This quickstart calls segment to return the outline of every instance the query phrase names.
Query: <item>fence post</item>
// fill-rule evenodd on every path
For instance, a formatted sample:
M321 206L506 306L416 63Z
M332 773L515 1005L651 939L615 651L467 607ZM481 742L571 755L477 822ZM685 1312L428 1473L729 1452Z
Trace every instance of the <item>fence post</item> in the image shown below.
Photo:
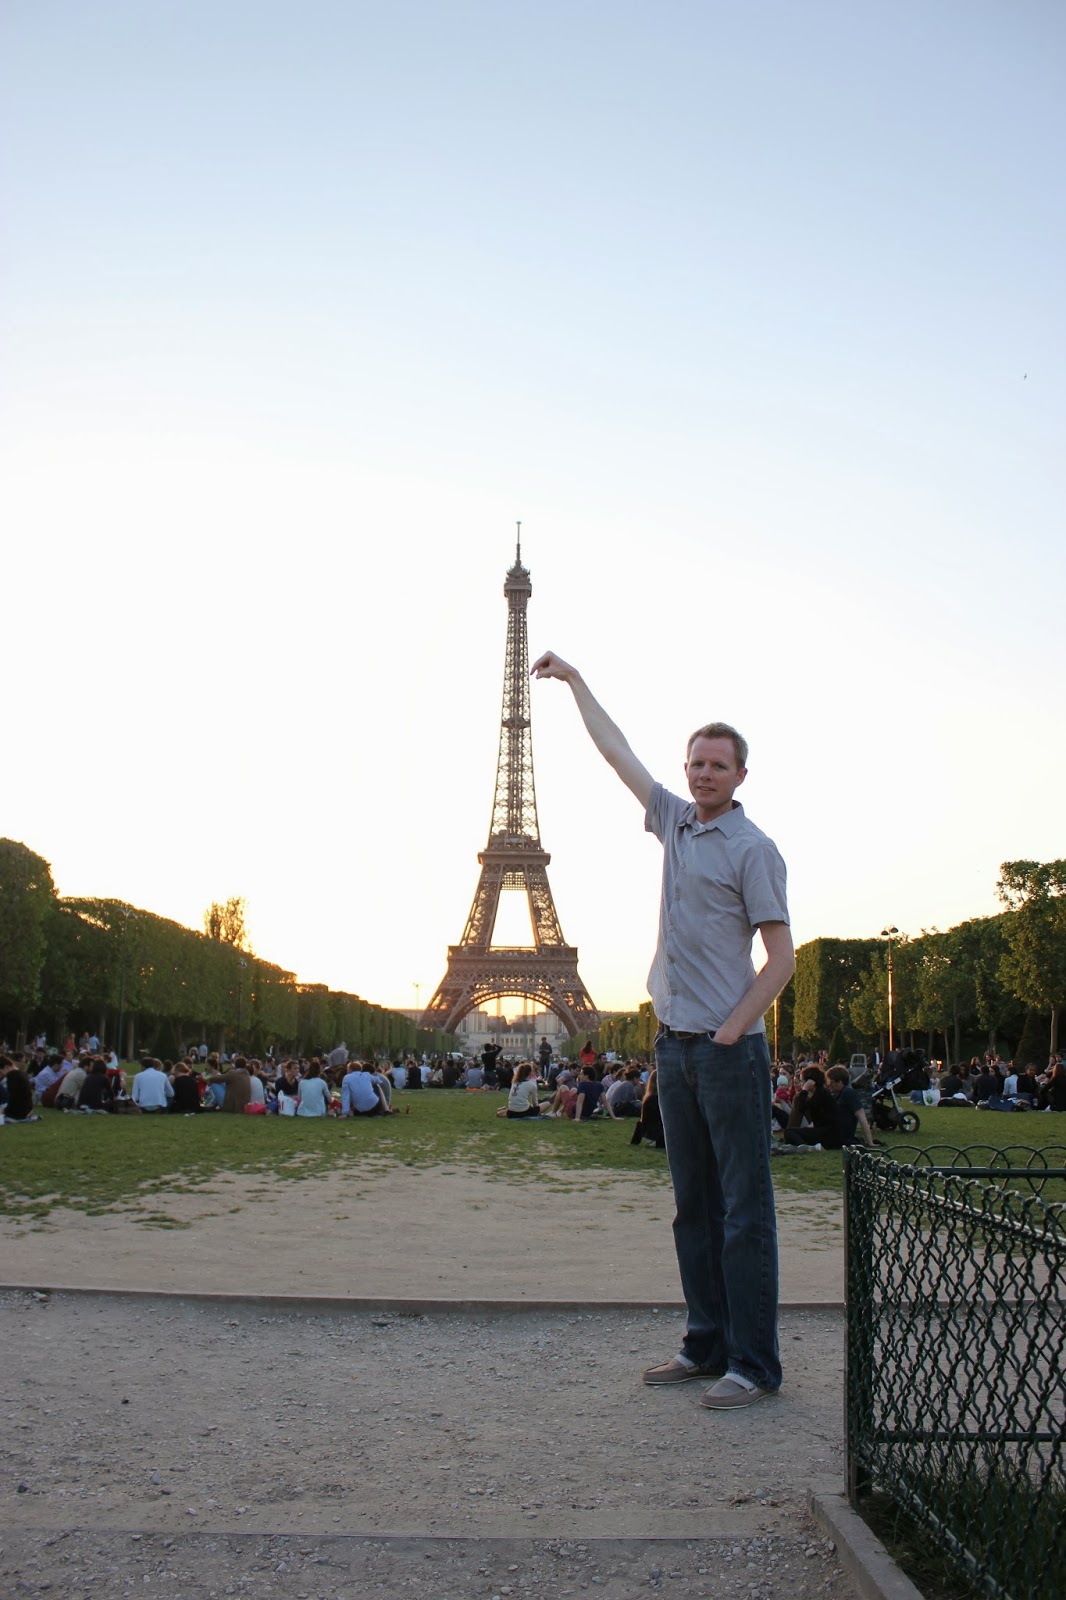
M868 1184L863 1188L860 1163L873 1159L847 1147L844 1151L845 1304L846 1316L845 1345L845 1426L848 1498L853 1507L870 1488L870 1476L864 1444L872 1424L872 1398L871 1369L874 1319L873 1310L873 1197Z

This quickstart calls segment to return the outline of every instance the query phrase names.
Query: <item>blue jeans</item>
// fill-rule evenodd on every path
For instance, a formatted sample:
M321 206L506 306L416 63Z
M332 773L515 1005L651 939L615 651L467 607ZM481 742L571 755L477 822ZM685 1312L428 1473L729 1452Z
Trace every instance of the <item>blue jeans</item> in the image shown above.
M708 1033L683 1040L661 1031L655 1042L659 1099L677 1210L672 1230L689 1318L682 1352L702 1367L734 1371L767 1390L779 1389L782 1379L777 1333L778 1277L776 1222L770 1166L771 1097L768 1050L763 1034L749 1034L731 1046L718 1046Z

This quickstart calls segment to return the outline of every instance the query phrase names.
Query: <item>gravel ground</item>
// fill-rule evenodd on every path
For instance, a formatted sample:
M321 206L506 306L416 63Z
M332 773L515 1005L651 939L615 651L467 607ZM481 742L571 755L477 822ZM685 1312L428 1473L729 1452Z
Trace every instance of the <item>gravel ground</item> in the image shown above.
M96 1597L160 1591L168 1596L392 1597L422 1588L427 1600L456 1596L575 1595L587 1588L614 1598L660 1587L671 1595L844 1600L853 1594L828 1543L813 1533L804 1506L808 1488L838 1489L842 1479L842 1320L835 1310L783 1313L781 1333L787 1375L784 1394L744 1412L722 1415L698 1407L699 1383L655 1391L638 1383L641 1367L677 1349L678 1316L644 1311L445 1313L428 1317L308 1310L266 1314L264 1307L11 1292L0 1295L0 1333L6 1358L0 1520L0 1595Z
M429 1600L505 1599L512 1596L563 1597L588 1592L608 1600L625 1600L637 1593L664 1593L673 1600L707 1596L707 1600L785 1600L850 1600L853 1596L826 1541L775 1536L747 1539L637 1541L623 1539L571 1542L558 1540L390 1539L329 1538L312 1541L288 1536L199 1536L105 1535L80 1531L55 1535L34 1546L20 1532L6 1539L0 1569L10 1597L54 1594L74 1599L161 1593L171 1597L276 1597L280 1600L355 1600L420 1595Z

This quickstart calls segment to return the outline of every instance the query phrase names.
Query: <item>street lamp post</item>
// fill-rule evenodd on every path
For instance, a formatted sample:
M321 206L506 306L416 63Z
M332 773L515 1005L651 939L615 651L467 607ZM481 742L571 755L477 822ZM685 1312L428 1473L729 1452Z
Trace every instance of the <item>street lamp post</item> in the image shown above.
M890 1053L894 1048L893 1007L893 967L892 938L900 933L896 926L882 928L881 937L888 940L887 968L888 1027L888 1048Z
M245 958L239 958L237 1023L236 1036L236 1054L241 1054L242 1003L243 973L247 966Z
M117 1049L116 1054L121 1062L123 1048L122 1039L124 1015L127 949L127 932L129 919L132 914L132 909L128 907L122 911L123 921L121 943L120 988L118 1015L117 1040Z

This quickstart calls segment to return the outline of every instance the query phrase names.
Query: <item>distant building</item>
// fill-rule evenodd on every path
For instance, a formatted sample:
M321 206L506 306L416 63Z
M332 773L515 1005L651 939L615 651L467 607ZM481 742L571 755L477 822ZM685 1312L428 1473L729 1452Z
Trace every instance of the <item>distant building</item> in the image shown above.
M511 1019L480 1009L468 1013L455 1029L455 1047L470 1055L478 1054L488 1042L501 1045L506 1055L533 1059L542 1037L546 1037L555 1052L561 1049L569 1037L563 1021L550 1012L525 1012ZM416 1022L422 1021L422 1011L403 1011L403 1015Z

